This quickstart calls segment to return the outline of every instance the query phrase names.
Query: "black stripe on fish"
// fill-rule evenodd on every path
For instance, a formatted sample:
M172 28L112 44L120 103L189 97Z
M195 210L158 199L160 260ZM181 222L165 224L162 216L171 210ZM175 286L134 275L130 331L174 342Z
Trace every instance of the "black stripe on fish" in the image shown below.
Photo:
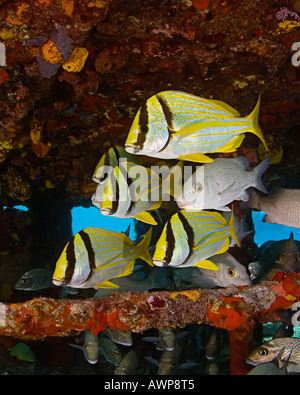
M120 155L116 147L114 145L112 148L115 154L117 163L119 163L120 157Z
M129 192L130 196L130 205L126 213L130 213L132 209L136 199L135 200L134 189L130 187L133 182L133 178L129 177L127 170L121 165L122 166L119 166L120 171L124 178L125 178Z
M156 95L156 97L158 101L161 106L167 125L168 133L168 138L165 144L164 145L158 152L162 152L168 145L172 136L172 133L174 133L173 118L172 112L171 111L168 105L163 98L158 95Z
M173 120L173 116L171 111L168 105L164 99L158 95L156 95L156 97L158 101L162 108L163 113L166 121L169 132L170 133L174 131Z
M117 181L115 176L113 172L111 175L112 189L115 185L115 198L113 198L112 203L111 212L110 210L110 215L112 215L117 212L119 204L119 186L118 181ZM114 196L114 193L113 194Z
M176 214L178 214L178 217L182 224L186 234L189 247L189 254L187 258L185 259L188 259L191 254L194 247L194 233L193 229L183 214L180 211ZM183 261L182 263L184 263Z
M79 233L83 241L88 254L89 263L91 271L96 268L95 261L95 255L90 238L90 236L83 230L82 229Z
M74 236L69 242L67 247L66 249L66 253L67 267L66 267L64 279L63 284L69 284L71 281L74 273L76 262L75 247L74 240Z
M166 227L166 234L167 248L165 253L165 257L163 266L168 266L171 261L175 247L175 240L172 228L171 223L172 222L168 221Z
M148 129L149 118L148 113L147 104L145 104L140 108L139 120L138 125L139 123L139 128L140 132L138 134L137 140L136 144L139 149L142 149L145 141L146 139L146 134L148 133L149 127Z

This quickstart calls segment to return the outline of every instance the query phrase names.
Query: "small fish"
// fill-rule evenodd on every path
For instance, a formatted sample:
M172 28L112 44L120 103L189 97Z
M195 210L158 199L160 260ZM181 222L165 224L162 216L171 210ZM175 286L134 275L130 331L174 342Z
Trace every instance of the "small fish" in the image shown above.
M92 178L94 182L98 183L103 184L108 178L115 167L119 165L121 159L126 159L129 161L134 162L137 164L141 164L141 159L127 152L124 147L120 146L113 146L108 149L103 155L97 165L95 169Z
M132 350L125 354L119 364L115 369L114 372L115 375L130 375L134 374L137 368L139 360L138 354L136 350Z
M228 223L221 214L217 212L181 210L170 218L165 225L159 239L156 244L156 248L153 257L153 263L158 266L166 266L183 268L184 267L195 266L212 270L218 270L218 268L209 258L216 254L220 254L228 250L230 237L233 236L239 245L234 226L234 219L233 215Z
M278 266L279 270L287 272L298 272L299 270L299 252L296 244L293 237L293 232L291 232L290 238L285 242L281 250L280 254L276 260L276 265Z
M263 220L265 222L279 224L287 226L292 227L300 228L300 189L289 189L281 188L273 194L269 196L261 196L256 193L252 188L250 191L250 196L249 200L245 205L245 207L256 209L264 212L266 215Z
M163 350L172 351L175 347L175 342L176 338L175 329L170 327L171 328L166 328L159 330L159 336L157 337L150 337L152 336L143 337L142 340L156 343L156 349L159 350Z
M209 289L219 287L226 287L230 285L240 286L251 285L252 283L251 279L247 272L247 269L235 259L232 255L227 252L210 257L210 260L217 266L219 270L210 270L197 267L179 268L173 268L173 276L175 284L178 289L207 288Z
M100 354L104 356L106 360L116 366L118 366L122 360L122 356L121 352L115 342L114 342L109 338L104 335L100 334L99 337Z
M135 245L124 233L89 227L82 230L73 236L71 240L66 245L57 262L53 276L53 283L58 286L65 285L69 285L75 288L119 288L109 280L114 278L128 275L132 273L134 267L134 263L137 258L145 260L149 265L153 266L151 257L148 248L151 238L152 228L150 228L143 240L139 244Z
M282 338L276 338L266 342L254 348L247 357L246 362L252 365L257 365L273 361L277 358L279 370L283 367L286 360L288 359L287 370L288 373L295 373L300 372L300 339L292 337L286 337Z
M220 353L223 347L224 343L224 335L223 331L219 328L212 328L212 330L208 340L205 347L205 355L207 359L212 360L216 358Z
M135 218L143 222L153 225L157 225L156 221L148 211L158 209L161 205L161 197L159 191L161 182L158 176L149 168L142 166L138 166L132 162L123 162L116 166L108 179L102 195L97 198L101 214L111 216L122 218ZM156 189L155 198L152 197L154 193L153 189ZM95 195L98 196L98 189ZM95 197L92 203L95 204ZM134 177L134 172L137 176Z
M28 271L21 276L15 285L15 289L18 290L34 291L37 290L53 287L52 279L53 271L45 268L36 268Z
M249 263L248 268L251 279L259 279L259 281L268 280L272 279L278 271L285 272L300 272L300 267L299 254L300 242L293 239L293 234L292 232L290 238L286 240L274 241L268 241L261 246L259 250L260 253L259 260L254 262Z
M103 332L115 343L126 346L132 346L133 343L132 334L130 330L115 329L106 328Z
M135 154L167 159L179 159L196 162L213 162L205 153L233 152L239 147L244 138L244 133L251 132L258 136L266 146L258 121L260 102L260 96L254 109L250 115L243 117L234 109L221 101L205 99L183 92L170 90L161 92L149 98L136 114L125 143L125 148L127 152Z
M208 209L213 209L221 211L230 211L227 205L235 200L240 200L247 201L249 197L247 189L252 186L265 193L269 193L261 182L261 177L269 165L270 158L267 158L251 171L248 170L249 166L249 159L243 155L235 158L216 158L212 163L208 163L201 166L184 182L182 193L176 199L177 205L182 209L195 209L199 210Z
M166 268L162 268L154 267L150 273L146 278L145 273L140 271L135 272L125 277L120 277L112 280L113 283L119 286L118 292L127 292L131 291L138 292L145 292L155 288L162 289L169 289L169 283ZM112 290L101 288L95 293L94 297L105 297L117 290Z
M84 356L87 361L91 364L95 364L98 362L100 351L100 344L99 340L98 335L92 334L92 332L88 330L84 331L84 343L82 346L74 344L68 344L72 347L83 351Z
M36 361L36 357L34 353L30 347L25 343L21 342L18 342L16 345L9 349L10 351L10 355L13 356L17 357L18 359L23 361L34 362Z

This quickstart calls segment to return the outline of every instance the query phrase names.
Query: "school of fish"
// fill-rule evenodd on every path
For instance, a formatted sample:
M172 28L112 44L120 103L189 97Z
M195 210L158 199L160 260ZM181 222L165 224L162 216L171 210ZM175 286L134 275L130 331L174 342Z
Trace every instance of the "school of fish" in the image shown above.
M276 271L299 271L299 250L291 238L274 262L274 266L261 269L261 261L251 263L248 268L237 260L228 250L235 245L239 247L244 237L252 233L244 225L243 219L237 219L230 206L234 201L242 202L244 209L262 210L266 215L265 221L300 228L300 190L280 189L270 196L261 179L270 164L269 157L250 170L250 160L245 156L221 157L217 155L234 153L242 143L246 133L251 133L258 137L268 149L258 122L260 97L251 113L243 118L233 107L221 101L202 98L185 92L169 90L160 92L150 97L138 110L133 120L124 146L111 147L101 157L92 176L98 187L90 200L103 215L121 218L134 218L151 226L141 239L134 241L125 233L89 227L77 232L66 245L58 258L54 271L49 275L49 269L34 269L24 274L15 285L15 289L36 291L58 285L70 293L79 289L93 288L97 290L93 297L105 297L114 292L143 292L155 289L177 290L234 286L248 286L259 279L271 278ZM154 344L161 355L158 361L152 354L145 356L149 371L159 374L170 374L179 369L192 369L198 366L199 352L204 363L207 374L214 374L229 357L224 331L218 328L203 328L190 336L171 328L159 331L158 336L146 337L144 341ZM96 364L102 357L114 367L114 374L135 374L139 365L139 345L127 352L123 348L133 345L132 332L123 330L112 330L108 328L97 336L86 330L81 340L82 345L70 344L73 348L81 350L88 364ZM258 374L284 374L300 372L299 339L291 337L274 339L259 346L250 353L246 362L256 366ZM163 221L159 213L166 196L174 200L177 210ZM182 178L165 192L164 187L176 174L176 170L180 170ZM164 165L164 172L153 170L153 158ZM266 365L260 372L258 368L262 363ZM163 227L157 232L159 221ZM196 352L197 358L189 356ZM288 260L290 267L284 266Z

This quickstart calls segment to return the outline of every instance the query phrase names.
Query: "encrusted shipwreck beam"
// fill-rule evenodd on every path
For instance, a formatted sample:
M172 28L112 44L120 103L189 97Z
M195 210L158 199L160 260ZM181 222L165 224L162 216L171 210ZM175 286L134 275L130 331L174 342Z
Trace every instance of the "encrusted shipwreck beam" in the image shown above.
M290 309L295 302L300 300L300 274L294 273L278 273L273 281L268 281L249 287L230 287L210 290L204 289L198 289L174 292L166 291L139 293L135 292L119 293L114 293L105 298L79 299L53 299L42 297L31 300L27 302L14 304L0 304L0 334L18 338L36 340L51 336L69 336L78 331L90 330L96 334L107 327L115 329L125 329L140 333L152 328L183 327L188 324L199 323L211 325L231 331L231 349L239 348L239 352L234 352L231 361L231 371L235 374L244 373L246 369L243 364L244 358L249 349L254 322L281 321L280 312L284 309Z

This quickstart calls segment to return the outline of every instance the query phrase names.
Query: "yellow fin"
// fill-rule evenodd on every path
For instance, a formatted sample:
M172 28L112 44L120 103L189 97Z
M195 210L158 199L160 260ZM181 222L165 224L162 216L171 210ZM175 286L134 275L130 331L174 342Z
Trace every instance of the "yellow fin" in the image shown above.
M152 258L148 250L149 245L151 241L152 233L152 226L148 231L144 238L136 247L141 249L141 253L140 258L149 264L150 266L154 266L153 261L152 263Z
M231 219L230 217L229 225L231 226L232 230L232 235L236 242L239 247L240 245L236 232L235 227L235 223L233 211L232 209ZM229 239L228 242L229 244Z
M95 288L104 288L115 289L119 288L119 286L115 284L110 281L105 281L101 283L96 285L96 286L93 287Z
M260 127L258 122L260 105L261 98L261 94L260 94L256 105L253 111L251 112L247 118L249 119L250 123L252 126L251 132L260 138L263 143L265 147L266 151L269 151L266 143L263 136L262 131Z
M241 144L245 136L246 135L242 134L235 137L229 142L215 151L213 152L227 153L234 152Z
M147 212L143 212L136 215L135 218L143 222L147 223L151 225L157 225L157 223L151 214Z
M203 260L194 265L195 268L195 266L197 267L206 269L215 270L219 270L219 269L212 261L208 260Z
M194 153L192 154L188 154L179 156L178 159L183 160L197 162L202 163L206 163L213 162L213 159L209 157L208 156L201 153Z

